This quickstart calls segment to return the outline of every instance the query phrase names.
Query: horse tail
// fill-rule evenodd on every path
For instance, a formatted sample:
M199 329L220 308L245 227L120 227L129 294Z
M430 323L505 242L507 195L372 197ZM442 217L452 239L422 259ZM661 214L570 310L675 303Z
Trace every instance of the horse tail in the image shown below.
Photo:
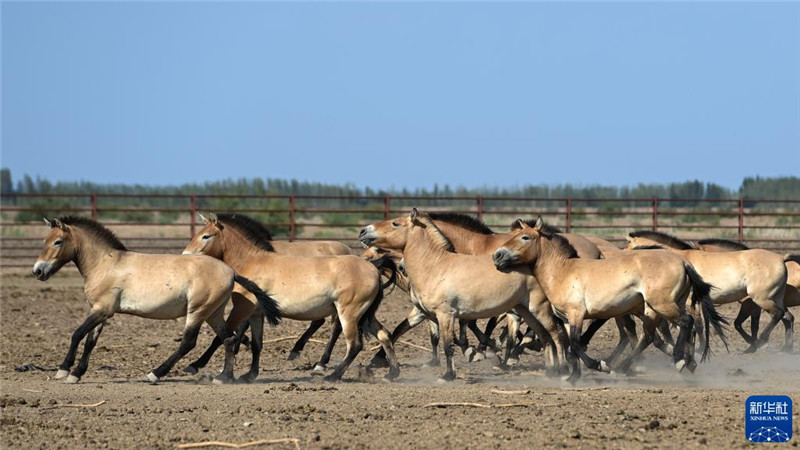
M382 289L385 289L390 286L395 284L397 277L397 266L392 257L388 255L385 255L378 258L367 260L378 269L380 273L388 278L388 281L382 285Z
M366 311L359 320L360 333L368 333L368 330L375 319L375 315L384 298L384 288L394 283L396 279L396 265L390 256L384 256L370 262L378 268L378 291L375 298ZM390 279L386 284L381 284L381 273L385 270L391 270Z
M800 264L800 254L785 254L784 257L784 262L794 262Z
M718 312L713 304L710 296L710 292L713 286L703 280L690 263L684 262L685 271L690 281L692 288L692 306L695 307L699 299L701 307L705 333L705 343L701 359L701 362L709 358L711 353L710 346L710 326L713 326L716 333L723 342L728 351L728 342L724 332L724 326L730 322Z
M256 297L264 315L269 323L274 326L280 323L283 316L283 313L277 301L264 292L256 283L241 275L234 273L234 281L238 283Z

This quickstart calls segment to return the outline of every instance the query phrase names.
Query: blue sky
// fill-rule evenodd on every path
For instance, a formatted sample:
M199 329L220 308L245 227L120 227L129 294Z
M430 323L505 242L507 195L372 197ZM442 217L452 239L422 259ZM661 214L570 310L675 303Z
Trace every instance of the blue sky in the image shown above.
M377 187L427 187L437 183L471 187L561 183L626 185L698 179L736 188L745 176L799 175L800 168L800 3L639 2L601 3L322 3L2 2L2 163L16 178L25 173L55 180L164 184L246 177L276 177Z

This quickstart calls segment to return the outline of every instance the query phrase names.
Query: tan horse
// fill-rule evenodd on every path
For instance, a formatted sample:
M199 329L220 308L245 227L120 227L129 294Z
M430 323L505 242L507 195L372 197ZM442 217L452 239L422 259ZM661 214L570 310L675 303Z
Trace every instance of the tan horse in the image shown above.
M701 279L688 263L678 256L665 251L653 251L633 252L610 259L591 260L578 258L575 251L563 237L544 231L540 217L532 228L520 220L521 230L493 254L494 264L501 270L516 264L529 264L555 310L568 321L570 330L570 346L573 356L578 357L589 367L604 366L588 356L580 344L583 320L594 318L609 318L632 313L644 307L643 322L644 333L632 355L619 368L627 370L632 360L652 342L658 320L663 319L680 326L681 331L675 347L674 362L679 370L691 362L693 352L690 335L693 317L685 311L685 302L693 289L693 302L701 301L706 329L712 324L720 335L724 337L721 327L723 320L715 311L708 294L711 287ZM581 375L577 359L573 359L573 372L568 380L573 381ZM707 357L708 349L707 343L702 356Z
M393 379L400 373L388 332L374 316L383 296L383 292L379 270L376 266L354 255L317 257L280 255L270 251L270 243L259 230L262 225L249 217L238 214L211 215L204 219L205 225L186 247L184 253L208 255L221 260L239 272L247 275L262 289L275 299L288 319L314 321L337 313L346 342L347 356L326 379L332 381L340 379L362 348L362 332L367 332L377 337L389 357L390 369L386 379ZM241 378L247 382L257 377L262 338L261 315L254 307L252 296L237 289L233 292L233 308L227 320L229 326L234 327L249 317L253 334L251 349L253 357L250 371ZM197 361L189 367L199 368Z
M750 297L760 308L771 314L771 321L763 331L761 337L752 342L746 353L754 352L758 347L767 341L773 328L785 316L784 297L786 288L787 272L782 256L766 250L756 249L728 252L708 252L696 249L690 244L666 233L645 230L632 232L627 237L626 249L631 249L641 246L655 245L667 248L689 261L706 281L715 287L711 294L713 302L717 305L740 301Z
M409 216L371 224L363 229L359 236L362 243L402 252L408 277L415 293L412 299L417 307L438 322L447 363L446 372L440 380L450 381L457 377L453 360L454 324L457 319L477 319L494 317L513 308L529 325L553 341L557 341L559 346L552 345L546 362L552 367L561 362L554 349L564 348L565 337L546 300L540 296L533 294L536 282L529 269L524 267L499 272L493 268L490 255L470 255L455 253L453 244L440 230L430 217L413 209Z
M129 314L152 319L174 319L185 316L186 320L183 336L178 349L162 364L147 375L148 380L155 382L167 374L174 364L194 347L199 330L203 322L207 322L226 345L225 366L217 381L231 380L233 365L233 348L234 334L226 325L223 315L225 306L231 296L235 281L256 296L270 322L276 324L282 315L275 302L249 280L235 273L230 267L212 258L144 254L128 251L112 232L93 220L71 216L58 219L44 220L50 228L42 253L33 268L33 275L44 282L65 264L73 260L83 277L86 297L92 312L74 333L65 359L56 375L56 379L67 378L66 382L77 382L86 373L89 358L106 321L116 313ZM86 341L83 353L77 367L70 373L79 344L85 337Z
M794 317L787 308L800 306L800 255L783 255L787 272L786 290L784 296L784 306L787 310L783 321L785 329L785 343L782 350L788 352L792 350L793 344L793 329ZM734 326L747 343L752 344L758 334L761 309L749 298L741 302L740 310L734 322ZM696 243L698 249L710 252L724 252L749 250L750 248L743 244L725 239L702 239ZM751 321L751 331L749 335L741 326L749 317Z

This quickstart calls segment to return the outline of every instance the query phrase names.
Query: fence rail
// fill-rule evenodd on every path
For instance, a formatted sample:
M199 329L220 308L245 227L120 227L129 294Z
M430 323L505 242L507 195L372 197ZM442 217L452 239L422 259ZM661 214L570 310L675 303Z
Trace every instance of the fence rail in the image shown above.
M682 238L724 237L755 247L767 248L780 252L800 252L800 200L628 198L601 198L471 197L365 196L361 197L343 196L224 194L152 194L0 194L0 267L30 267L38 256L43 234L41 218L70 214L84 215L100 221L115 230L132 249L151 252L179 252L199 228L198 211L238 212L252 215L265 223L278 239L299 240L339 240L357 248L357 230L367 223L407 213L413 205L425 210L460 212L476 216L498 231L504 231L513 220L519 217L529 218L541 214L551 224L570 232L591 234L621 243L626 232L636 229L665 230Z

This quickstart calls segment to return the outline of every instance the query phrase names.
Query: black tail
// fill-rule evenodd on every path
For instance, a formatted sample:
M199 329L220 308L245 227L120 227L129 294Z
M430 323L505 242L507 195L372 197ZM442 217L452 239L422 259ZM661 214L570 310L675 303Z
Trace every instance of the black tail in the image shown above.
M384 287L394 283L396 276L396 265L390 257L385 256L372 261L371 262L379 269L378 280L379 287L375 298L367 310L359 320L360 333L365 333L371 324L375 319L375 315L384 297ZM385 284L381 284L381 274L379 273L386 269L391 270L390 281Z
M256 283L238 274L234 274L234 281L238 283L247 290L255 295L263 312L269 323L273 326L279 324L283 316L283 314L277 302L263 291Z
M395 284L397 276L397 266L392 257L388 255L385 255L375 259L367 260L371 263L379 270L381 274L387 277L388 281L382 285L382 289L385 289L390 286Z
M715 331L725 345L727 351L728 349L728 342L724 332L724 325L730 324L728 320L718 313L712 301L710 295L712 286L704 281L691 264L685 261L684 266L692 287L692 306L696 306L699 299L701 305L704 324L705 340L701 361L705 361L711 355L710 344L710 325L714 327Z
M795 262L799 264L800 264L800 254L787 254L785 255L784 256L784 262Z

